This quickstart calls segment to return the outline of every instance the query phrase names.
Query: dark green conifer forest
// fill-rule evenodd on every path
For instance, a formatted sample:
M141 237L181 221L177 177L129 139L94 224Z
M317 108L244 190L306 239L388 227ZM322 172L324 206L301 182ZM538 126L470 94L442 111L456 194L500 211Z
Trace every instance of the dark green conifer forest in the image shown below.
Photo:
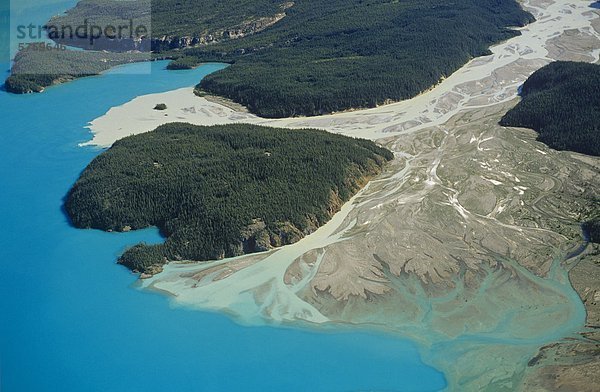
M538 139L553 148L559 150L568 150L590 155L600 156L600 65L578 62L554 62L538 70L524 83L521 94L522 98L521 102L501 119L501 125L505 126L522 127L534 129L539 135Z
M342 136L316 130L293 130L270 128L244 124L207 127L172 122L153 131L120 140L90 163L68 194L65 208L74 225L80 228L125 231L157 226L167 239L162 245L137 245L126 252L119 261L133 270L154 273L167 260L212 260L265 250L297 241L323 224L372 177L380 173L385 162L393 159L393 154L370 141Z

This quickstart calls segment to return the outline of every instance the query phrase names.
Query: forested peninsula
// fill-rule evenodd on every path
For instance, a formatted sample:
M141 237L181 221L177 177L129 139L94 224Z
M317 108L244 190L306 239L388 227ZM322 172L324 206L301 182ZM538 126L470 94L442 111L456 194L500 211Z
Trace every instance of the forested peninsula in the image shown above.
M235 8L217 0L153 0L152 5L152 49L157 57L175 58L169 67L173 69L191 68L203 62L216 61L231 63L230 67L204 78L198 87L198 91L224 96L249 108L253 113L266 117L281 117L324 114L354 108L365 108L410 98L426 90L461 67L472 58L489 53L489 46L520 34L511 27L522 26L534 20L533 16L523 10L515 0L456 0L451 3L441 0L422 1L418 0L393 1L387 0L306 0L286 1L244 0ZM85 0L65 16L52 21L73 22L88 16L103 20L113 12L118 20L125 12L116 0ZM25 85L29 92L39 81L36 74L14 75L13 85ZM143 12L127 8L127 12L144 20ZM48 56L61 56L51 51Z
M67 195L65 208L73 224L80 228L92 228L110 231L128 231L156 225L166 238L165 244L155 245L138 244L120 256L119 262L135 271L150 274L158 273L166 261L179 260L205 261L262 251L296 242L325 223L374 176L379 174L386 162L393 159L392 153L370 141L337 135L317 130L289 130L242 124L204 127L181 123L170 123L162 126L151 132L121 139L90 163Z

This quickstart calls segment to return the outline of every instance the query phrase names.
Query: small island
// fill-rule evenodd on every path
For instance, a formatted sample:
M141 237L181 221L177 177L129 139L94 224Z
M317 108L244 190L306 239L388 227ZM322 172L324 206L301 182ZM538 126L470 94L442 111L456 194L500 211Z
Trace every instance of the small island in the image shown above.
M310 129L292 130L241 124L204 127L181 123L169 123L151 132L121 139L90 163L68 194L65 207L72 222L77 228L91 228L109 231L126 231L156 226L166 238L165 244L155 245L138 244L120 256L119 262L134 271L149 274L160 272L164 264L173 260L206 261L263 251L296 242L325 223L374 176L380 174L385 163L393 159L393 154L372 142Z

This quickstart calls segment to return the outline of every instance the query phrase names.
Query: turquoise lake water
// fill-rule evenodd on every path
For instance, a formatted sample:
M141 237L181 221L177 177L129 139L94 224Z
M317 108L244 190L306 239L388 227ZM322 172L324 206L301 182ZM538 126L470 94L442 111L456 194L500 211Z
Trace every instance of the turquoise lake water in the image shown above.
M421 362L417 347L410 342L382 334L328 330L322 333L298 328L242 327L223 315L171 307L168 297L134 289L136 277L114 262L125 248L140 241L157 242L162 240L156 230L121 234L73 229L61 209L64 196L83 168L101 151L93 148L79 148L77 144L92 138L84 126L113 106L122 104L139 95L195 85L204 75L222 68L219 64L206 65L194 71L167 72L164 62L155 62L150 75L128 75L113 72L47 89L43 94L19 96L0 91L0 232L0 388L1 392L26 391L342 391L374 390L397 391L434 391L446 386L443 374ZM45 8L27 17L42 22L75 2L71 1L50 1ZM4 81L10 64L3 61L0 77Z

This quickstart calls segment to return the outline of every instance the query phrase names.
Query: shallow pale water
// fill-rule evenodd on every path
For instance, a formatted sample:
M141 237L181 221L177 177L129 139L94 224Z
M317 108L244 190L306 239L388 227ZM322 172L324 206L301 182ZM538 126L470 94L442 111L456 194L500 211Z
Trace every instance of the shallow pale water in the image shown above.
M130 75L114 72L48 89L44 94L19 96L0 91L0 146L0 224L0 388L3 392L22 391L157 391L308 390L315 391L394 390L439 390L445 386L443 374L421 362L417 346L410 342L379 334L328 329L324 333L293 328L247 327L238 325L224 315L173 308L166 297L134 289L136 277L113 262L126 247L141 241L154 242L162 240L156 230L122 234L78 230L71 227L61 209L62 199L80 172L101 150L81 147L77 144L92 138L83 126L115 105L123 104L138 95L195 85L203 76L224 66L212 63L193 71L166 72L164 62L155 62L150 75ZM57 12L67 2L39 11L42 19ZM1 63L4 72L10 64Z

